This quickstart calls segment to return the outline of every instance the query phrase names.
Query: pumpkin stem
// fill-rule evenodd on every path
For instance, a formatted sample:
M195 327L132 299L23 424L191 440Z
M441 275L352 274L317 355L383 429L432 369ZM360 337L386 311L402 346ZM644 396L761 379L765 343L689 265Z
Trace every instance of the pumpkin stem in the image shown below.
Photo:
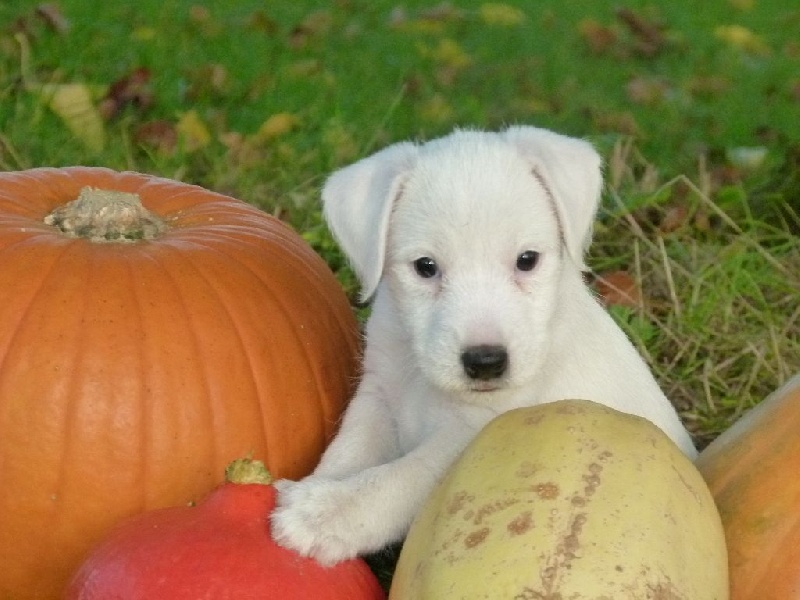
M45 224L54 226L70 237L81 237L93 242L129 242L153 239L157 237L167 229L166 223L159 217L145 208L137 194L85 187L80 191L79 198L57 208L44 218Z
M255 484L268 485L272 483L272 477L262 461L249 458L243 458L232 461L227 467L225 471L225 476L226 482L241 484Z

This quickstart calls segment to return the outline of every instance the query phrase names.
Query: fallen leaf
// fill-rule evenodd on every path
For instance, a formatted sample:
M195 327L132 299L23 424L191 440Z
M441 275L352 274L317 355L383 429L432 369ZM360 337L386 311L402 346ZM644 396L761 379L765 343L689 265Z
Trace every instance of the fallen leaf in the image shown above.
M304 47L309 43L311 39L322 37L329 32L333 24L333 18L330 12L324 9L320 9L309 14L296 26L291 31L289 37L289 45L295 49L300 49Z
M452 121L455 113L453 108L441 94L436 94L421 105L419 111L422 118L427 121L440 124Z
M140 67L113 83L99 105L99 111L105 120L109 120L116 116L126 106L131 105L141 109L148 109L153 103L153 95L149 85L151 74L149 69Z
M86 147L96 153L101 151L105 145L105 129L103 120L94 102L93 88L84 83L40 83L32 77L30 67L30 47L28 37L21 32L17 32L14 36L20 47L20 72L24 89L38 97L54 113L59 117L74 136Z
M462 11L446 2L444 2L436 6L420 11L416 16L410 17L405 7L399 5L391 10L389 18L389 25L394 29L410 33L435 34L441 34L446 24L463 20L464 16Z
M623 135L634 136L641 135L640 127L634 115L627 110L622 112L598 112L593 115L593 124L598 130L615 132Z
M699 75L690 79L688 83L688 89L692 95L708 98L718 96L726 92L730 88L731 84L730 80L726 76L719 74L711 75Z
M229 75L227 69L222 63L209 63L201 66L188 72L187 76L188 84L186 92L187 98L191 100L206 99L216 97L223 97L228 93Z
M464 69L472 64L472 58L455 40L448 38L440 39L437 46L431 48L423 44L418 47L422 55L431 58L440 65L447 68L458 70Z
M640 14L628 8L621 8L616 11L617 17L625 24L637 40L636 49L645 56L652 57L661 52L666 46L667 41L662 30L662 26L649 20Z
M631 101L638 104L649 105L654 105L660 102L664 98L668 91L669 87L666 82L660 79L641 76L637 76L630 80L626 86L626 94Z
M607 52L616 44L618 37L615 31L611 28L602 24L595 20L589 18L581 20L578 24L578 33L594 54L603 54Z
M133 138L137 144L155 149L159 153L168 155L173 153L177 145L178 135L175 124L165 120L157 120L143 123L137 126L134 131Z
M480 8L480 16L483 22L490 25L509 27L517 26L526 20L526 14L518 8L502 3L483 3Z
M800 79L796 79L789 84L789 97L794 101L800 103Z
M77 83L65 83L63 84L30 84L28 89L41 98L54 113L60 117L62 121L75 137L82 142L85 147L96 153L101 151L105 145L105 129L102 117L93 100L92 93L88 85Z
M754 33L750 30L740 25L725 25L717 27L714 31L715 36L729 45L751 54L764 56L770 54L770 48L762 38Z
M207 126L200 117L196 110L191 110L184 113L180 116L175 128L182 143L185 150L190 152L207 147L213 138Z
M596 292L604 305L609 306L615 305L632 308L637 308L643 304L643 297L640 285L636 281L628 272L620 270L603 273L598 275L594 284Z
M269 36L274 36L279 32L280 28L277 22L263 10L257 10L252 13L247 23L247 27L255 31L263 33Z
M666 208L664 215L659 224L659 230L663 233L670 233L678 230L684 227L687 223L690 215L688 207L684 202L672 204Z
M325 146L331 150L338 164L352 161L359 153L359 147L355 137L339 120L332 120L326 126L323 132L322 139Z
M445 1L437 5L427 9L422 10L419 15L421 19L430 21L449 22L459 21L463 19L463 13L460 9Z
M252 140L256 143L262 143L287 134L300 124L300 119L296 115L286 112L271 115L259 128Z

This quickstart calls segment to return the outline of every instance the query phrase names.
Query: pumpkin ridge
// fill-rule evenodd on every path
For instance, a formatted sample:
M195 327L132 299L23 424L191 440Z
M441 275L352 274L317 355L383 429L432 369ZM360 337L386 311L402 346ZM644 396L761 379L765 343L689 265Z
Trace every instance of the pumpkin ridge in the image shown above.
M74 366L80 366L85 346L82 342L86 337L81 327L76 327L75 337L70 339L74 342L75 352L70 355L73 367L69 369L65 369L69 374L66 385L65 395L68 399L63 408L64 417L60 421L62 426L61 441L59 445L61 452L58 460L57 477L55 489L64 490L66 477L71 466L75 461L69 456L74 449L75 435L72 427L76 424L74 418L77 408L77 404L81 399L79 395L75 393L78 377L82 370ZM86 252L86 246L79 244L71 244L70 249L86 256L74 262L82 267L81 278L84 283L81 289L86 290L90 289L92 266L92 252ZM57 530L62 527L63 514L57 510L52 516L53 520L53 528ZM84 301L80 303L81 314L85 315L88 303ZM77 315L74 322L79 322Z
M42 291L51 275L55 269L58 262L65 252L69 252L69 246L65 246L59 254L53 258L50 266L41 278L37 286L37 289L32 292L29 298L25 303L25 309L20 315L14 330L8 337L8 343L5 348L0 353L0 363L4 362L8 349L14 346L13 342L19 331L29 314L31 306ZM13 245L0 248L0 253L4 252L8 249L27 242L32 238L27 238L14 243Z
M173 254L173 261L156 261L176 292L173 298L179 302L181 308L180 313L185 317L187 325L184 329L190 333L193 353L199 356L203 355L201 343L197 336L198 328L194 322L185 297L185 292L179 284L173 272L166 267L174 262L188 262L187 253L175 248L169 243L160 244L164 252ZM219 430L213 426L217 421L212 403L204 403L205 407L206 422L202 424L203 431L211 432L212 448L209 464L216 465L221 455L220 442L215 432ZM206 368L200 368L197 372L202 378L202 388L206 397L211 398L211 387L208 378L208 372Z
M230 307L230 300L225 300L214 284L215 280L207 275L203 268L192 260L192 253L182 253L181 257L192 267L195 272L203 281L206 287L210 291L228 319L231 329L236 332L236 339L238 343L241 357L247 361L247 371L250 376L249 381L256 393L256 397L268 397L272 394L265 395L255 376L256 370L253 364L253 360L244 343L243 327L237 322L234 311ZM280 447L279 440L273 440L271 436L267 435L266 421L264 411L264 403L258 401L257 408L260 418L259 423L260 437L265 446L267 457L272 456L272 450ZM226 259L227 264L234 263L258 278L259 282L264 283L255 271L249 268L236 257L222 251L215 245L209 245L193 242L208 252L213 252ZM273 300L277 302L274 294L268 286L264 286ZM217 450L216 457L227 461L229 457L224 456ZM257 449L246 449L251 452ZM281 311L285 310L281 303Z
M317 395L316 400L317 404L312 412L320 417L319 423L321 430L329 440L333 435L338 424L338 419L331 418L332 408L326 405L324 401L327 379L320 370L320 366L311 356L307 345L299 344L307 368L314 373L313 382ZM279 307L283 318L296 329L301 329L303 324L296 322L296 317L290 307L286 306L277 296L271 287L247 263L239 262L242 266L257 276L262 283L265 290L274 300ZM327 296L323 287L321 278L306 271L296 273L303 278L305 288L312 288L314 293L331 308L333 307ZM303 263L309 260L309 256L313 255L314 260L323 260L309 248L307 252L302 252L305 248L292 245L289 249L293 258L298 261ZM271 239L269 244L265 251L276 260L284 260L275 250L276 246ZM341 320L337 320L335 329L341 331L346 329L344 324ZM278 238L279 242L286 244L290 238L287 234L285 238ZM280 246L283 251L287 246ZM352 348L354 354L357 348ZM347 365L341 365L344 370ZM218 247L213 250L220 251ZM228 256L223 250L223 255Z
M277 311L286 322L292 322L292 314L279 296L262 276L239 258L230 254L214 244L204 244L194 241L198 246L202 246L207 252L213 252L223 258L228 263L234 262L242 269L255 276L265 294L269 296L273 303L272 308ZM256 390L263 391L255 375L252 361L244 350L242 329L235 321L229 307L229 303L223 299L213 284L213 278L208 277L205 272L196 265L192 264L195 270L203 279L230 318L237 333L237 338L241 342L242 354L246 356L248 361L248 372L253 376L251 381ZM266 425L269 420L280 421L283 417L279 414L269 415L264 411L274 405L265 406L263 402L258 404L258 409L260 420L259 426L262 432L266 432ZM272 436L264 436L266 459L268 463L270 456L283 447L283 440ZM281 348L274 348L271 343L268 348L272 356L269 360L270 364L279 364ZM251 244L244 244L240 238L237 241L244 246L250 248ZM262 249L272 254L271 244L269 248ZM307 357L306 349L302 348L304 357ZM257 237L258 241L263 241L264 237ZM271 392L265 396L272 396ZM188 259L189 254L184 257Z
M329 294L329 288L317 272L306 271L301 273L306 285L314 288L314 292L329 308L334 309L334 296ZM301 252L307 248L294 245L289 248L293 257L302 262L309 260L309 255L313 255L313 259L323 263L322 258L308 246L307 252ZM323 430L327 431L338 426L339 418L332 418L333 409L322 405ZM332 310L331 313L336 320L331 329L337 331L346 331L351 325L345 322L343 315L337 310ZM327 378L319 370L319 366L313 363L313 368L315 375L315 383L318 391L326 389ZM337 358L346 359L350 356L356 356L358 352L358 336L354 336L354 340L348 340L350 354L342 353ZM269 233L283 243L289 241L292 230L287 225L285 231ZM347 398L352 394L352 389L358 378L354 377ZM271 243L269 250L271 255L276 255L274 248ZM348 364L341 364L343 371L348 368ZM310 360L308 353L304 352L307 361ZM324 398L326 394L322 394L317 398ZM341 290L337 282L337 289ZM282 258L277 256L278 261Z
M152 423L154 410L153 404L154 400L150 394L145 393L148 379L147 366L150 362L147 356L150 346L140 343L136 345L138 357L137 381L139 381L139 409L136 413L140 415L142 423ZM136 329L137 339L142 340L145 328L143 323L144 303L139 290L137 271L133 260L139 261L149 257L149 253L141 252L142 257L135 256L130 252L125 252L125 260L130 291L129 298L134 304L134 310L130 311L136 318L137 325ZM152 461L153 449L152 431L149 426L139 427L141 434L139 441L139 456L146 456L145 460L139 460L139 482L150 482L149 470ZM138 486L140 497L140 507L143 509L151 507L150 495L151 491L146 484Z

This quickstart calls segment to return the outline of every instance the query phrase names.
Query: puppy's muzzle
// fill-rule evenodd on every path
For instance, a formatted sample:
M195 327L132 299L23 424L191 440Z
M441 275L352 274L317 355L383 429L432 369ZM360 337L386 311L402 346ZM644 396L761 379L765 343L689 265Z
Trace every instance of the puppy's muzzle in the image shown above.
M466 348L461 355L461 361L465 372L470 379L483 381L487 381L499 378L504 374L508 366L508 353L504 346L488 345L479 345Z

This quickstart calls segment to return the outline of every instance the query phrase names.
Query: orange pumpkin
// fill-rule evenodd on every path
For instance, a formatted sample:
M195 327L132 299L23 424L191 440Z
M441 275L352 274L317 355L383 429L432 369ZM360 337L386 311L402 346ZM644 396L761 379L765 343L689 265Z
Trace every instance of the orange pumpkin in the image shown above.
M334 432L357 370L358 328L345 296L324 262L286 225L244 202L190 185L139 174L84 167L0 173L0 511L0 599L57 598L67 578L94 542L122 517L146 510L196 501L219 483L219 474L232 459L247 454L263 460L276 477L298 478L311 471ZM85 188L112 190L109 207L92 206L98 195ZM80 196L93 201L72 213L60 206ZM117 230L102 217L125 204ZM144 229L137 220L136 198L148 212ZM99 228L100 242L81 237Z
M800 375L797 375L740 419L702 452L696 464L708 483L719 509L726 535L731 583L731 600L800 600L800 479L796 470L800 462Z

